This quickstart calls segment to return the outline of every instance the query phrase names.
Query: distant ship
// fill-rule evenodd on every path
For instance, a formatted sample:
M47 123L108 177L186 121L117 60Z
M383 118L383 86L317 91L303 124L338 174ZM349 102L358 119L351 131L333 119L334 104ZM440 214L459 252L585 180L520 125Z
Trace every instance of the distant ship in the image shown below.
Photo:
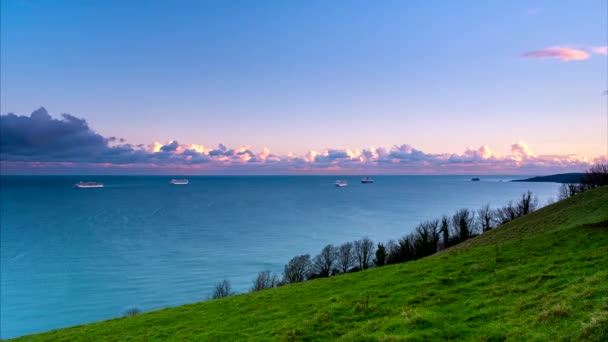
M349 184L344 180L338 180L337 182L336 180L335 186L338 187L345 187Z
M81 182L75 184L74 187L77 188L101 188L105 186L101 183L96 182L92 181L86 182L81 181Z
M186 179L172 179L170 182L170 184L177 185L186 185L190 182Z
M475 177L477 178L472 178L471 181L480 181L480 178L479 178Z
M374 183L374 180L370 177L366 177L362 179L361 178L361 183Z

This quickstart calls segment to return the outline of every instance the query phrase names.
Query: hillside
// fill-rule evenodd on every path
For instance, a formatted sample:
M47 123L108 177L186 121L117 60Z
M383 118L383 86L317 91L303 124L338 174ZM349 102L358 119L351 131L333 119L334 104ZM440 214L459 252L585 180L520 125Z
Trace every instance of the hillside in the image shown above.
M566 183L581 183L582 177L586 174L582 173L567 173L563 174L559 174L544 176L533 177L531 178L519 180L513 180L513 182L543 182Z
M224 299L187 305L24 337L17 341L132 340L310 340L327 339L358 340L411 340L416 341L439 340L562 340L605 341L608 337L608 218L608 186L584 193L542 209L441 253L421 260L291 285L251 294L244 294Z

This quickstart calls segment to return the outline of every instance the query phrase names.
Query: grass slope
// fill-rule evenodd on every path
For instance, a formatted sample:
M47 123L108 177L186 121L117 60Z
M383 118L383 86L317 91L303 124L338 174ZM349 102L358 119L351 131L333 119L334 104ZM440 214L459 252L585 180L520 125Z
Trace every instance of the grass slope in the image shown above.
M408 341L451 340L499 341L504 340L569 340L608 341L608 188L603 187L555 204L474 239L461 246L421 260L287 286L251 294L245 294L219 300L204 302L23 337L18 341L137 340L315 340L323 339Z

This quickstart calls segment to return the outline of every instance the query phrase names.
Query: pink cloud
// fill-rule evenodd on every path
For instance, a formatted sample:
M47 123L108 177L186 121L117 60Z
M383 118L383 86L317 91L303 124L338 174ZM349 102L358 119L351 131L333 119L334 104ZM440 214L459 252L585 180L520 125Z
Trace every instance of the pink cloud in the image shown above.
M590 57L589 53L583 50L565 47L549 47L543 49L526 53L522 56L529 58L547 58L558 59L562 61L576 61L585 60Z
M255 154L248 146L229 148L222 145L215 149L192 148L194 144L180 145L170 149L155 148L155 152L144 146L133 154L145 153L145 157L126 163L104 162L95 163L87 162L31 161L22 160L2 161L2 165L5 170L18 169L36 172L87 171L102 170L105 174L138 173L161 174L165 173L186 174L380 174L527 174L554 173L585 170L593 163L606 160L605 157L570 155L536 155L525 142L517 142L511 146L510 154L502 155L485 145L476 149L468 148L461 153L428 153L405 144L389 148L375 147L366 148L326 149L320 152L310 151L301 155L290 153L283 155L272 154L268 147ZM173 146L173 142L162 146Z
M54 119L43 109L35 111L31 116L2 115L0 122L2 134L0 149L0 164L5 172L75 172L132 173L233 174L447 174L470 173L486 174L531 173L554 173L570 171L581 171L600 159L593 157L570 155L537 155L525 142L518 142L512 145L509 153L503 156L485 144L476 149L468 148L461 153L427 153L408 144L395 145L391 147L345 148L330 148L302 153L273 154L268 147L256 152L248 145L232 148L219 144L215 148L192 143L182 144L173 139L165 143L156 142L148 145L133 145L103 137L90 128L85 120L65 114L61 119ZM45 137L42 141L31 137Z
M593 47L591 50L595 53L597 54L608 55L608 46L599 46L597 47Z

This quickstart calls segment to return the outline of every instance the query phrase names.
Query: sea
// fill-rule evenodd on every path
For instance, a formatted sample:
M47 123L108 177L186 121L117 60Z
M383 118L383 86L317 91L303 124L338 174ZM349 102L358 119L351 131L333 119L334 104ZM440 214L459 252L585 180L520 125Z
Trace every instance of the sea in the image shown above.
M543 206L557 197L558 185L554 183L510 182L515 176L376 176L374 184L361 184L361 177L341 176L189 176L189 185L170 185L171 176L0 176L0 338L8 338L122 316L131 308L147 311L207 300L215 283L227 278L236 293L247 292L259 271L269 270L280 274L291 257L302 254L316 255L327 244L337 245L367 236L377 243L399 238L413 231L418 223L464 208L476 209L487 203L494 207L501 206L530 190ZM76 182L89 180L104 182L105 188L79 189L72 187ZM348 187L334 187L337 179L348 180ZM480 181L471 181L471 177L481 177Z

